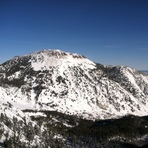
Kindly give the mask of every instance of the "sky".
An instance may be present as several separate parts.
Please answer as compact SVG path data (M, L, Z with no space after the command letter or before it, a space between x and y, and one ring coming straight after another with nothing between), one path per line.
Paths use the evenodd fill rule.
M148 70L148 0L0 0L0 64L16 56L19 56L46 49L59 49L68 52L81 54L87 57L91 60L95 62L107 65L123 65L132 67L138 70Z

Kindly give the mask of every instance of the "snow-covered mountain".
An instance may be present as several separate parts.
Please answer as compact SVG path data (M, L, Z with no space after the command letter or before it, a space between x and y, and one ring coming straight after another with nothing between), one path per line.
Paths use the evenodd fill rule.
M129 114L140 115L140 116L148 114L148 75L139 72L134 69L128 67L120 66L114 67L110 67L99 64L93 62L81 55L68 53L58 50L45 50L37 52L28 55L15 57L12 59L0 65L0 98L1 104L8 104L18 109L23 110L27 109L38 110L49 110L61 112L66 114L70 114L80 116L84 118L93 119L115 118L121 116Z
M32 147L46 148L49 147L58 147L57 142L60 147L74 147L69 139L73 134L69 135L69 130L80 126L84 127L83 122L89 125L93 124L91 120L118 118L129 114L141 116L148 115L148 75L131 68L123 66L107 66L95 63L81 55L65 52L58 50L45 50L22 56L18 56L0 65L0 147ZM74 142L77 146L75 147L81 147L82 138L78 143ZM147 138L148 136L142 134L138 141L140 141L142 137ZM144 128L148 127L146 121ZM123 134L125 141L127 140ZM143 118L141 122L143 125Z

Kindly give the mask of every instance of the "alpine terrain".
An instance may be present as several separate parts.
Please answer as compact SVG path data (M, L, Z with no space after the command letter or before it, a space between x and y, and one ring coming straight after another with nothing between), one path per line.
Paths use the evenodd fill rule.
M5 148L14 148L27 147L45 148L49 147L54 148L60 147L77 148L86 147L84 148L115 147L141 147L148 144L148 75L126 66L107 66L96 63L79 54L73 54L57 50L43 50L35 53L22 56L17 56L10 60L0 65L0 143L0 147Z

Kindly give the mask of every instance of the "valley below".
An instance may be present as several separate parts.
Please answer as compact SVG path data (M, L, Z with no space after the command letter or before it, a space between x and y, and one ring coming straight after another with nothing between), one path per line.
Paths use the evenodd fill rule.
M29 147L39 148L44 147L42 148L48 147L55 148L59 147L60 148L83 148L81 147L90 148L121 148L146 148L148 145L148 116L139 117L131 115L123 117L118 119L98 120L93 121L80 118L76 117L78 116L67 115L54 111L41 111L23 110L24 114L29 115L30 119L21 118L23 119L21 121L14 117L11 121L5 114L1 114L0 120L1 128L0 132L1 140L4 138L6 139L0 143L0 147L4 148Z

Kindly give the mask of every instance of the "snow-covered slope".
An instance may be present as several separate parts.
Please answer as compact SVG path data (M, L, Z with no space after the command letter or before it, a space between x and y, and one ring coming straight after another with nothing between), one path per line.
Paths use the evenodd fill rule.
M93 62L81 55L68 53L58 50L45 50L37 52L31 54L14 58L0 65L0 103L9 105L12 109L16 108L20 110L30 109L39 111L44 110L56 111L71 115L77 115L77 116L89 119L94 119L115 118L129 114L140 115L140 116L148 114L148 75L137 71L131 68L122 66L110 67L99 64Z

